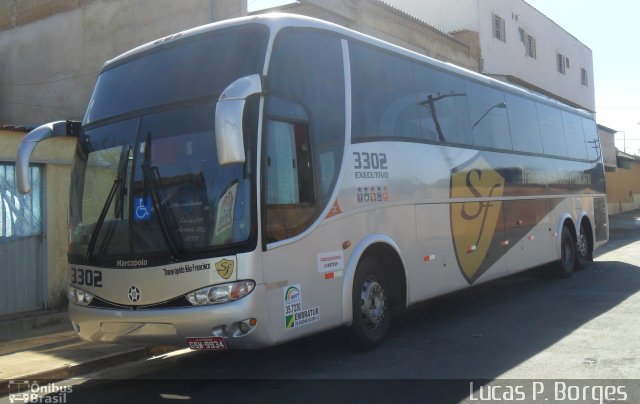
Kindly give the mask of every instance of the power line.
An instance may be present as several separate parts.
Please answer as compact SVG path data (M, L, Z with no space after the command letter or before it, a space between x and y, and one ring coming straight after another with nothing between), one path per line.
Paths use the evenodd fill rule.
M28 103L21 102L3 101L4 104L7 104L25 106L39 108L55 109L66 110L70 110L84 112L85 110L84 108L68 106L52 105L48 105Z
M96 76L99 72L92 72L78 75L69 76L53 80L37 82L12 83L0 84L0 86L4 87L8 87L13 86L13 87L26 86L31 86L51 84L55 83L74 79L89 76Z

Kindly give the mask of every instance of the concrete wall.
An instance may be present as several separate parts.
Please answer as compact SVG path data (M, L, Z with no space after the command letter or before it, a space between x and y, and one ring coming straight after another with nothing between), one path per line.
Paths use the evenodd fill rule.
M208 23L212 19L223 19L246 14L246 0L110 0L57 0L53 1L27 0L11 0L4 7L0 6L0 27L9 27L0 33L0 52L2 58L0 72L0 124L33 125L54 120L82 118L98 72L105 61L136 46L185 29Z
M640 209L640 160L630 161L630 169L618 167L615 172L606 172L606 178L607 194L609 214L614 214L631 210Z
M41 143L36 149L32 157L32 162L43 164L43 188L44 200L46 204L44 218L47 276L48 306L52 308L61 307L66 301L65 293L67 280L67 259L66 255L68 240L67 234L68 212L68 195L70 180L71 164L75 146L75 138L55 138ZM21 132L0 130L0 161L14 162L17 148L25 133Z
M595 99L593 65L593 58L591 50L557 24L524 1L518 0L385 0L389 3L402 8L411 14L447 32L462 30L474 30L479 33L482 64L482 73L554 96L562 101L595 112ZM493 37L493 17L494 13L505 20L506 43ZM530 35L536 39L536 58L526 56L525 44L521 40L519 29L524 29L526 35ZM570 59L570 66L563 75L557 71L556 56L557 52L566 56ZM581 84L581 68L585 68L588 74L588 86Z

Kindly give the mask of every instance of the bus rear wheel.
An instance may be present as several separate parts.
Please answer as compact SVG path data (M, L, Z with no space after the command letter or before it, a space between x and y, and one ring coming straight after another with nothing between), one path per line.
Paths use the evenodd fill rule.
M358 266L354 279L352 301L353 321L349 331L356 346L361 349L368 350L375 348L382 343L389 329L391 320L390 293L390 285L380 264L372 258L365 258Z
M580 233L577 237L576 247L577 249L577 259L576 268L581 269L585 267L588 263L592 261L592 245L590 236L588 232L587 227L583 222L580 228Z
M567 226L564 226L561 235L561 256L559 261L556 265L554 274L560 278L566 278L570 277L576 268L577 254L576 241L572 233Z

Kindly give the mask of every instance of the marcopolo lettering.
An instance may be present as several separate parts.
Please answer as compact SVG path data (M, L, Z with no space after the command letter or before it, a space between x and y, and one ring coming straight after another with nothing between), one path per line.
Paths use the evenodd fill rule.
M148 265L148 260L146 259L140 259L138 260L117 260L116 263L117 267L135 267L144 266Z

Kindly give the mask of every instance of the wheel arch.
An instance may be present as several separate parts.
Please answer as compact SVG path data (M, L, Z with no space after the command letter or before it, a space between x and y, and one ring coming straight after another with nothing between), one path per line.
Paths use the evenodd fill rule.
M389 237L383 234L373 234L367 236L356 245L346 265L345 270L342 294L343 325L350 326L353 320L352 300L353 286L356 271L358 265L365 257L373 255L377 257L382 261L384 266L391 268L390 272L396 276L389 277L393 290L392 295L394 298L393 304L403 308L407 306L408 288L406 270L406 266L402 258L401 250L395 242Z

